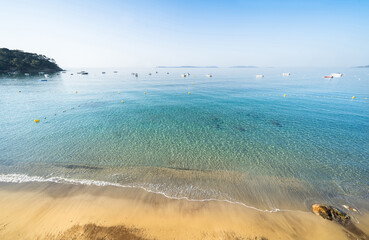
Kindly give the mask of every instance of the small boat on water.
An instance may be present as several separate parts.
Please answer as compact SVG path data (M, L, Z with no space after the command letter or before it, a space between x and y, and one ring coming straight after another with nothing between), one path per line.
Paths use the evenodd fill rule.
M23 74L26 76L27 76L31 75L28 73Z
M42 79L39 81L45 82L49 80L46 79Z
M118 73L118 71L114 71L114 73Z
M282 73L282 76L290 76L290 73Z
M257 77L255 78L263 78L264 76L265 75L259 74L255 76Z
M334 77L331 75L328 75L324 76L324 78L327 78L330 79Z
M88 75L88 72L84 71L79 71L81 72L77 72L77 74L86 75Z
M138 73L135 73L135 77L138 77Z
M151 73L147 74L151 76L152 74Z
M50 76L48 74L44 74L44 77L47 78Z
M182 74L181 77L184 77L182 78L187 77L187 74L186 73Z
M211 74L207 74L206 77L211 78L213 76Z
M335 78L339 78L343 76L343 74L341 73L331 73L331 76Z
M102 74L105 74L107 72L102 72Z

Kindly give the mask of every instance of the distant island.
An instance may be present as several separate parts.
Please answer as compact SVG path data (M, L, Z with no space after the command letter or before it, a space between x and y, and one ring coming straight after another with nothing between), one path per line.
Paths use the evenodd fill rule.
M34 53L30 53L19 50L10 50L6 48L0 48L0 73L16 72L23 73L53 72L63 71L56 63L55 60L39 54Z
M229 68L258 68L255 66L245 66L242 65L238 66L232 66Z
M155 68L218 68L218 66L158 66Z
M369 65L365 65L367 66L357 66L357 68L369 68Z

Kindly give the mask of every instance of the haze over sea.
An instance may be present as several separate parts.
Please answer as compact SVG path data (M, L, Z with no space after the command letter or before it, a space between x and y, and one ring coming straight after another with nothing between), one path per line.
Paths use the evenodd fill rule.
M0 77L0 182L52 181L79 184L114 185L141 188L175 198L186 198L194 200L225 200L266 211L285 210L297 210L308 211L312 203L323 202L335 205L349 204L359 208L368 209L367 200L369 196L369 70L356 68L294 68L290 69L274 68L235 69L229 68L204 69L84 69L90 74L84 75L75 74L82 69L73 69L59 75L51 75L45 83L40 76L12 77L4 75ZM321 77L334 72L344 72L343 78L325 79ZM291 72L291 76L283 77L281 72ZM264 74L265 78L255 78L255 74ZM188 72L190 76L182 79L181 74ZM138 78L132 76L130 72L138 72ZM211 73L214 77L206 78L206 73ZM38 124L33 119L41 119Z

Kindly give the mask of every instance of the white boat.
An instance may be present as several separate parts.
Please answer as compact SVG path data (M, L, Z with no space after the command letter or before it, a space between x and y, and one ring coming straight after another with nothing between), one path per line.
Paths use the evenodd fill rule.
M183 78L188 76L186 75L188 74L182 74L181 77L183 77Z
M207 74L206 77L210 77L209 78L213 76L211 74Z
M255 78L263 78L264 76L265 75L259 74L255 76L257 77Z
M343 74L341 73L331 73L331 76L335 78L339 78L343 76Z
M282 76L290 76L290 73L282 73Z
M44 77L47 78L50 76L48 74L44 74Z
M28 73L23 74L26 76L27 76L31 75Z

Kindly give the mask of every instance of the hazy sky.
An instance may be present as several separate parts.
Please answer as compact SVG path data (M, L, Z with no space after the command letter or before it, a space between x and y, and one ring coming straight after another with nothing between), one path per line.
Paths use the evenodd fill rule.
M44 54L55 59L61 67L148 67L160 65L216 65L220 66L241 65L276 66L352 66L369 64L369 0L326 1L322 0L248 1L198 1L194 0L170 1L111 0L91 1L63 0L57 1L47 0L0 0L0 47L16 49Z

